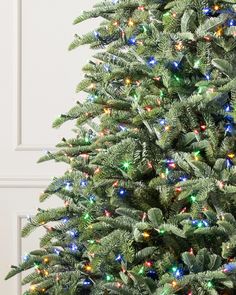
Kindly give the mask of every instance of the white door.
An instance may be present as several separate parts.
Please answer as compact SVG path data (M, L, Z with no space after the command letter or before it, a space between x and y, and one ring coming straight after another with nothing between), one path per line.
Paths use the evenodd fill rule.
M73 39L75 33L81 34L92 30L96 23L90 21L73 27L72 22L82 11L90 8L97 0L82 1L75 0L0 0L0 7L0 112L0 238L0 295L22 295L23 289L20 285L20 277L7 281L3 281L11 265L16 265L28 250L37 248L37 237L41 233L35 233L27 239L21 239L20 230L26 221L27 215L34 214L38 207L42 208L56 206L61 203L55 198L44 204L39 204L38 197L53 177L62 175L69 167L61 163L49 162L39 164L35 162L48 150L53 150L55 145L64 137L68 138L74 136L71 130L73 124L67 123L58 130L52 129L51 124L56 117L70 109L78 99L82 99L83 95L74 94L76 85L82 78L81 68L88 60L92 53L85 47L69 53L67 49L69 44Z

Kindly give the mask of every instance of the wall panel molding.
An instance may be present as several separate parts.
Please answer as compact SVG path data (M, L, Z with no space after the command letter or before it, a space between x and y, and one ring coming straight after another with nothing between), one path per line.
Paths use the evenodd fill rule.
M15 26L16 28L15 45L16 51L15 56L16 56L14 64L15 79L15 89L14 94L15 100L14 105L15 109L14 116L14 123L15 121L13 133L14 139L14 151L37 151L50 150L52 151L56 149L49 144L43 146L39 144L37 145L24 144L22 141L22 132L23 128L22 123L22 106L23 102L22 91L22 4L24 0L15 0L16 14L16 22Z
M2 177L1 175L0 180L0 188L45 188L49 185L52 180L50 177L41 176L37 177L13 177Z

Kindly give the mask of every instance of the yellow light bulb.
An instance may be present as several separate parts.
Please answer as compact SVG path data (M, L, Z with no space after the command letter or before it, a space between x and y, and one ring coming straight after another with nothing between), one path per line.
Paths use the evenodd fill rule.
M149 238L150 236L151 235L147 232L144 232L143 235L144 238Z
M86 271L91 272L92 270L92 269L91 265L86 265L85 268Z
M131 79L130 78L126 78L125 80L125 84L128 85L132 84L131 83Z
M235 154L233 153L229 153L227 156L231 159L233 159L235 156Z
M134 21L131 19L129 19L128 24L129 26L133 26L134 25Z

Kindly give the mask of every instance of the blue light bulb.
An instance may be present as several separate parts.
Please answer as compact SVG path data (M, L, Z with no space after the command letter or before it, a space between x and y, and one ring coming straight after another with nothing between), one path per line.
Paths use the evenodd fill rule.
M179 68L180 63L176 61L175 62L174 60L173 65L176 69L180 69Z
M94 35L96 39L98 39L100 35L99 32L95 31L94 30Z
M77 236L78 232L75 230L71 230L67 233L73 238L75 238Z
M60 251L61 252L59 249L55 248L54 248L54 252L56 255L60 255Z
M231 105L230 104L226 104L224 107L225 112L231 112L233 109Z
M192 220L192 225L194 225L194 226L198 224L198 220Z
M208 220L202 220L203 224L205 227L209 227L209 223Z
M154 280L157 279L157 274L156 270L152 269L147 272L147 277L148 277Z
M128 129L128 128L122 125L119 125L120 130L123 131L127 131Z
M24 262L27 262L29 260L30 256L31 255L27 254L25 255L24 255L22 259L23 259Z
M160 125L164 126L166 124L166 120L164 119L160 119L159 121Z
M178 179L183 182L187 181L188 178L186 176L182 176Z
M205 75L204 73L205 79L209 81L210 79L211 78L209 73L206 73Z
M118 254L115 259L115 261L120 262L124 259L123 258L121 254Z
M227 22L227 26L232 27L232 26L236 26L236 20L234 19L229 20Z
M99 97L93 94L92 94L88 96L87 99L88 101L93 102Z
M226 166L229 170L232 166L233 168L233 163L231 159L226 159Z
M78 246L74 243L72 243L70 249L71 247L72 252L76 252L78 250Z
M93 282L88 278L86 278L83 282L83 286L85 287L89 287L93 285Z
M73 186L71 182L66 182L65 190L66 189L68 191L72 191L73 190Z
M120 187L117 192L120 197L125 197L127 194L128 193L126 189L122 187Z
M229 124L226 124L225 129L226 136L227 135L231 135L233 131L233 125Z
M152 56L148 59L148 65L152 67L153 67L157 64L157 60Z
M70 219L66 217L62 219L63 224L64 223L67 223L69 220Z
M88 184L88 180L86 179L82 179L80 182L80 186L82 187L86 187Z
M181 279L183 277L183 273L184 274L182 269L176 267L174 268L173 269L173 274L176 279Z
M92 204L96 202L96 196L94 195L90 195L89 198L89 202Z
M211 11L212 13L211 8L207 7L206 6L203 10L203 13L208 16L209 15L211 15Z
M110 72L111 68L110 65L105 64L104 66L103 66L105 71L108 72Z
M133 36L129 38L128 41L128 45L132 46L136 45L136 38Z

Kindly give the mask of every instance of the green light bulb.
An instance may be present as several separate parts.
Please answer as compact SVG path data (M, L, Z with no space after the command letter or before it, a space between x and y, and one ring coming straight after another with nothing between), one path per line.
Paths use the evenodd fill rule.
M197 157L200 153L200 151L197 151L193 154Z
M139 270L138 274L140 274L140 275L144 273L144 267L143 267Z
M85 221L86 220L90 218L90 216L87 212L84 216Z
M210 280L207 284L208 289L209 288L212 288L213 286L212 282Z
M107 283L108 282L113 280L113 276L112 275L108 275L107 273L106 278Z
M194 68L199 68L200 64L200 62L202 61L198 60L194 62Z
M126 161L126 162L123 163L123 167L124 169L128 169L130 167L130 163Z
M200 228L204 225L203 224L202 221L199 221L197 225L199 229Z
M197 197L193 195L191 196L190 197L191 201L194 202L195 202L197 198L195 198Z

